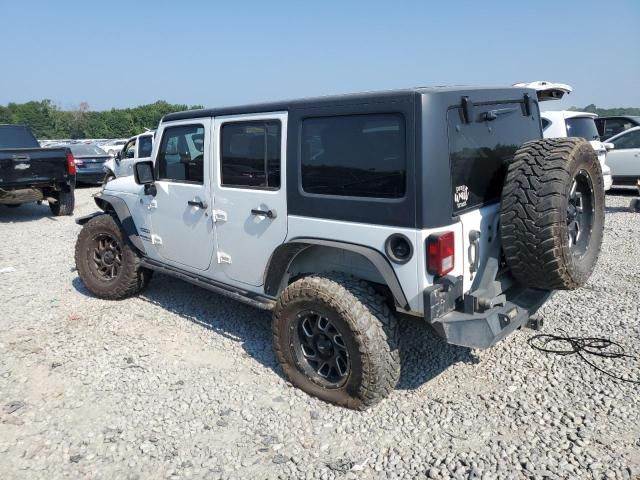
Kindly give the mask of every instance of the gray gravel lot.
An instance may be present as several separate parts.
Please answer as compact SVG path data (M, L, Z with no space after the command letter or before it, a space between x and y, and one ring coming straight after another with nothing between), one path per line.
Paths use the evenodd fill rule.
M487 352L447 346L419 322L403 320L403 372L399 388L386 401L362 414L327 405L287 385L271 351L270 315L165 276L156 275L147 291L140 297L118 302L101 301L88 295L74 269L73 250L79 227L68 217L52 218L47 207L33 204L11 210L0 206L0 381L0 478L284 478L553 478L640 478L640 386L613 381L573 357L550 356L534 350L526 342L532 331L521 330ZM602 335L623 343L631 354L640 355L640 214L627 213L630 194L608 195L605 241L598 267L588 286L576 292L560 292L542 310L545 334L563 329L573 335ZM597 363L627 376L639 377L639 361L626 359ZM96 189L77 190L77 216L96 210L90 195Z

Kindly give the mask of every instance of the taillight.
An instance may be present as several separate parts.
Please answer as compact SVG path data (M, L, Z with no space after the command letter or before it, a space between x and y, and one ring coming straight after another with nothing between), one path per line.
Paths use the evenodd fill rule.
M443 276L453 270L455 257L454 234L453 232L442 232L444 233L433 234L428 237L427 242L427 270L431 275Z
M68 175L72 176L76 174L76 167L75 160L73 154L69 151L68 151L66 156L67 162L67 167Z

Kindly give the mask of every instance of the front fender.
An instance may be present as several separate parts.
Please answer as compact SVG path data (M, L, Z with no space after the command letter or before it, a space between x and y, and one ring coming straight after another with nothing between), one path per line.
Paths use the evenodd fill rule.
M94 195L94 200L97 206L104 212L112 214L116 216L118 220L129 240L138 251L146 256L146 251L143 244L132 216L125 201L118 197L100 192ZM86 224L93 216L101 214L101 212L97 212L89 216L78 218L77 223L82 221Z

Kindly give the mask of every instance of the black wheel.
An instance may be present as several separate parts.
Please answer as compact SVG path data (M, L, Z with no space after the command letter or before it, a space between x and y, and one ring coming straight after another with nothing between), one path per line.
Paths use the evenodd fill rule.
M85 224L78 237L75 250L75 261L80 278L88 289L99 298L110 299L119 299L134 295L146 287L151 277L152 272L140 266L140 257L130 244L117 221L110 214L103 214L95 217Z
M68 216L72 215L74 210L75 204L75 200L74 189L70 189L69 191L62 191L56 192L54 197L56 201L52 203L50 201L49 206L51 211L54 216Z
M288 286L282 294L274 310L272 327L274 338L274 350L286 375L293 385L325 401L349 408L362 409L375 404L388 395L396 386L400 373L397 323L383 297L379 295L365 281L338 274L323 276L310 276L300 279Z
M516 279L520 282L531 287L545 289L575 289L585 284L593 271L598 258L603 237L605 196L602 172L595 152L587 141L579 138L557 138L528 142L519 149L509 167L502 194L500 232L506 261Z

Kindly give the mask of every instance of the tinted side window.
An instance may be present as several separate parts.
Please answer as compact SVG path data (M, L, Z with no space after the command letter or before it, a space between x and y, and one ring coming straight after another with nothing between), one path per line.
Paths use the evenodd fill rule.
M151 157L153 143L152 136L148 135L149 136L145 136L139 137L139 157Z
M221 131L221 184L228 187L280 189L281 139L281 123L276 120L264 121L234 122L223 124Z
M459 107L451 109L447 112L449 149L452 184L453 210L456 214L499 200L501 193L507 163L511 161L517 149L527 141L540 138L539 125L537 119L533 121L521 114L520 104L497 104L483 106L479 108L504 112L491 122L477 121L470 123L463 123Z
M307 118L302 122L302 150L301 165L302 187L305 192L315 194L364 197L399 198L405 196L406 182L405 125L403 116L399 114L372 114L329 117Z
M161 144L159 149L157 163L159 180L168 180L199 183L203 183L204 157L204 127L200 125L183 125L166 128L164 131Z
M549 120L545 118L543 118L541 119L542 127L543 131L547 129L551 124L552 122Z
M617 139L612 142L618 150L636 148L640 148L640 131L634 131L624 135Z

